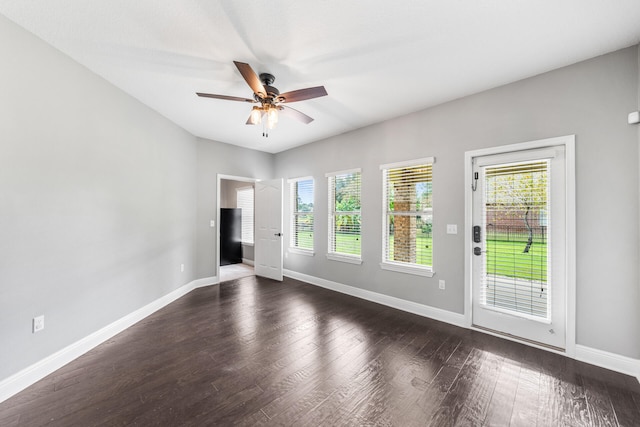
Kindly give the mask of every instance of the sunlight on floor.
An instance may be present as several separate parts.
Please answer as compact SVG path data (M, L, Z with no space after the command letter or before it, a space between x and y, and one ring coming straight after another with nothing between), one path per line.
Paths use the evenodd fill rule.
M253 266L241 263L236 264L226 265L220 267L220 282L226 281L233 280L240 278L254 275L254 270Z

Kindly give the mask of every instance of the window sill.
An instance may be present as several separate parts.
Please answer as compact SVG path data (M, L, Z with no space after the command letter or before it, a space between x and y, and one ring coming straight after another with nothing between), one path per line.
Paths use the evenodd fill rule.
M432 268L423 267L411 265L407 265L398 263L386 262L382 262L380 265L383 270L387 270L392 271L416 275L428 277L433 277L435 273Z
M330 260L342 262L354 264L362 264L362 260L360 257L354 256L343 255L334 253L329 253L325 256Z
M315 254L316 253L312 250L303 249L299 248L289 247L288 250L291 253L308 256L314 256Z

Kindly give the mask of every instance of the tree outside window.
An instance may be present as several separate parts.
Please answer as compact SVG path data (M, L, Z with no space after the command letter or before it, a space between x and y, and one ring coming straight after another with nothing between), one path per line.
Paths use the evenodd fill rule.
M429 158L414 162L409 162L398 165L390 165L382 166L385 203L384 204L384 236L383 263L396 264L428 270L432 270L433 262L433 243L432 230L433 212L432 189L432 165L433 159Z
M341 255L349 257L360 258L361 252L361 172L356 171L328 174L329 198L329 253Z
M292 209L291 214L291 236L290 247L305 251L313 251L314 245L314 183L313 178L298 178L290 181L291 205Z

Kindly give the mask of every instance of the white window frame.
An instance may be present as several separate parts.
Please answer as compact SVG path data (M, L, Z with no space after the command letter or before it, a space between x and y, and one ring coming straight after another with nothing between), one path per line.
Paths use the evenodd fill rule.
M255 190L253 186L247 186L243 187L236 188L236 208L242 208L243 214L241 223L242 231L241 244L248 246L253 246L255 241L255 226L254 222L255 202ZM251 190L251 205L250 209L245 209L244 206L241 206L241 197L239 193L249 191L247 190ZM245 210L250 211L250 218L245 218ZM251 240L247 239L249 232L245 227L250 227Z
M427 266L411 263L399 262L388 260L386 250L388 243L388 218L390 214L388 207L388 201L386 171L392 169L430 164L433 166L435 162L435 157L427 157L425 158L380 165L382 180L382 190L383 194L382 201L382 260L380 264L381 269L410 274L428 277L433 277L435 273L434 269L435 259L435 252L432 253L432 266ZM433 206L431 212L433 219ZM434 204L432 193L432 205ZM432 246L433 244L433 236L432 238Z
M288 252L312 256L315 254L315 199L315 181L313 177L308 176L306 177L293 178L286 181L289 183L290 199L290 236ZM313 218L313 224L312 229L314 232L314 237L311 249L299 247L295 245L296 229L295 230L296 218L299 215L311 215ZM296 188L297 184L302 181L311 181L312 183L314 210L310 212L297 212Z
M335 177L340 175L355 174L360 174L360 203L362 206L362 172L360 168L326 173L325 176L327 179L328 206L327 255L327 259L342 262L354 264L362 264L362 238L363 234L362 223L360 227L360 255L349 254L332 251L332 244L335 239L333 223L334 224L336 214L335 207L335 188L332 189L332 185L335 186ZM362 207L359 211L347 212L340 212L341 214L362 215Z

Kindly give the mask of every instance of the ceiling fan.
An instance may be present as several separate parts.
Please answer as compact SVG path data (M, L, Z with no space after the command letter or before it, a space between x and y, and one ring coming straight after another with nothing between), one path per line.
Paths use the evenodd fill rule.
M196 92L197 96L226 100L244 102L255 104L247 121L246 125L256 125L262 123L262 119L266 114L266 128L263 132L263 136L268 137L268 130L274 128L278 120L278 113L281 112L306 124L311 123L314 119L307 115L284 104L326 96L327 92L323 86L313 87L286 92L281 94L277 88L271 86L275 80L274 75L267 73L262 73L258 76L249 64L235 61L233 62L253 92L253 99L230 96Z

